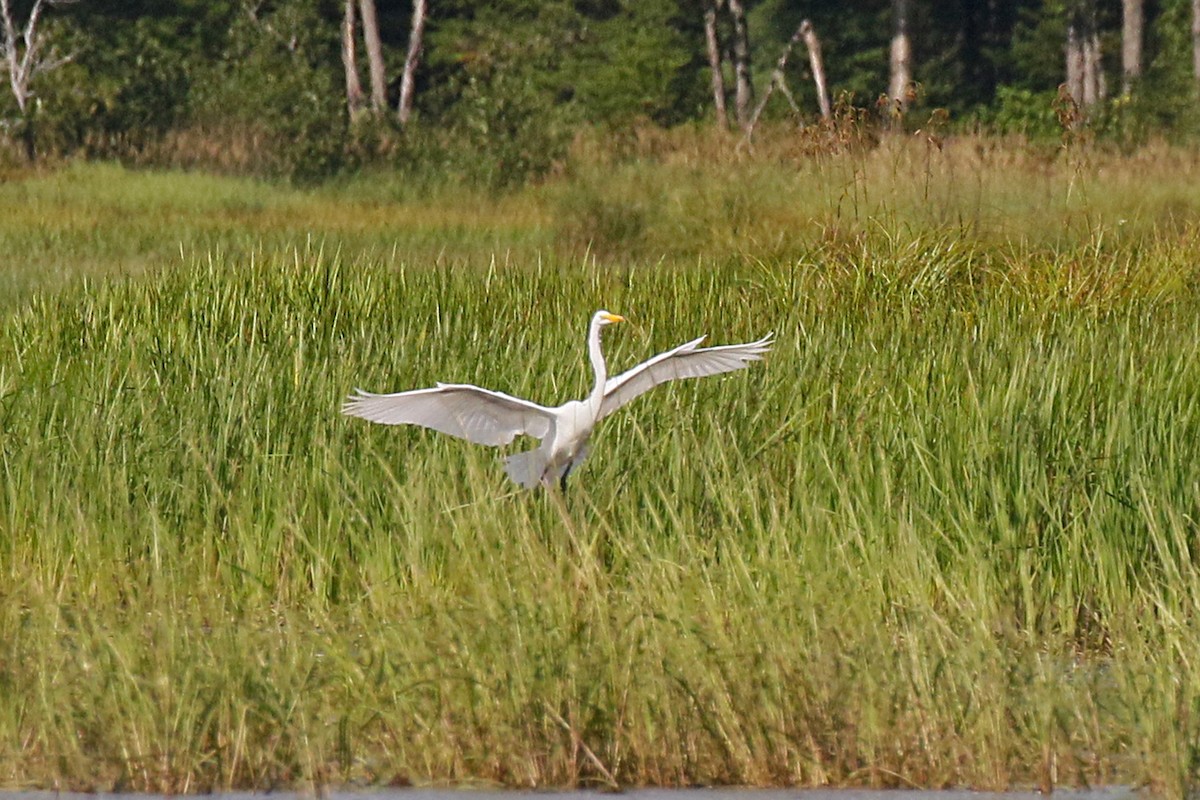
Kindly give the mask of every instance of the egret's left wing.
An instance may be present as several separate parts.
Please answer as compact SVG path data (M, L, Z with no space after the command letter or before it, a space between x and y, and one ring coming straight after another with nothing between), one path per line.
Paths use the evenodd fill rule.
M654 387L668 381L709 376L746 368L750 362L761 360L772 344L773 333L759 340L749 343L704 348L698 347L705 337L701 337L658 355L608 380L605 385L604 397L599 417L603 418Z

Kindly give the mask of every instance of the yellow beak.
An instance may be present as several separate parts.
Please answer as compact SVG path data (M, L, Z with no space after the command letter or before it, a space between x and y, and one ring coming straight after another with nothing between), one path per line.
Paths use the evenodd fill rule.
M622 316L610 313L606 313L603 317L605 320L611 323L617 323L626 321L626 319Z

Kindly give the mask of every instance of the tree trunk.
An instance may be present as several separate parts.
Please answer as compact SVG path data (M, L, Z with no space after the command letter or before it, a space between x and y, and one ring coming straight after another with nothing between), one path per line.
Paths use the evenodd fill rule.
M1072 98L1079 107L1085 111L1105 98L1106 88L1102 65L1102 55L1096 19L1095 0L1077 0L1068 10L1067 26L1066 61L1067 88Z
M31 164L36 163L37 159L36 131L32 117L26 117L23 121L21 127L21 138L27 161Z
M1200 0L1193 0L1192 5L1192 32L1193 54L1193 67L1195 80L1200 84Z
M386 108L386 77L381 40L379 31L375 0L360 0L363 34L368 61L371 90L371 107L377 114Z
M411 116L415 86L415 75L423 48L423 38L427 12L427 0L414 0L409 37L409 44L402 75L400 93L397 112L400 125L406 125Z
M1090 34L1084 41L1084 65L1085 69L1084 96L1085 106L1090 107L1104 100L1107 94L1107 88L1102 66L1102 59L1100 39L1093 19Z
M364 106L364 98L358 70L355 40L356 24L355 0L345 0L341 52L345 75L347 107L352 123L360 117Z
M912 63L911 44L909 32L909 0L892 0L894 32L890 48L890 76L888 96L893 108L903 112L906 103L910 85L912 81Z
M38 26L46 0L35 0L18 41L18 25L14 16L10 0L0 0L0 15L4 29L3 51L5 62L3 67L8 72L11 91L17 106L20 118L18 129L28 159L32 164L37 158L35 118L36 105L31 106L29 101L33 94L30 84L35 74L52 70L69 61L71 57L55 58L43 56L41 52L43 42Z
M1122 59L1123 72L1122 93L1129 96L1142 73L1142 53L1144 29L1144 0L1123 0Z
M704 16L704 25L707 55L711 74L711 83L718 126L723 130L728 130L728 119L725 95L726 91L722 69L722 62L720 46L717 30L717 15L723 4L724 0L710 0L705 9Z
M809 54L811 68L817 94L820 111L823 118L828 120L831 116L831 105L826 83L820 42L810 21L805 19L799 28Z
M0 0L0 13L3 17L5 45L4 52L11 90L21 115L24 116L28 97L28 69L33 41L30 34L35 26L35 22L31 20L25 36L25 58L18 58L17 25L9 0ZM39 0L33 11L34 19L39 12L41 4Z
M745 10L742 0L728 0L729 7L733 23L733 35L732 50L735 79L735 111L739 125L745 128L749 123L754 97L753 87L750 74L750 62L751 54Z
M1065 66L1067 91L1076 105L1082 108L1084 101L1084 87L1085 61L1084 54L1082 22L1079 14L1072 12L1068 15L1067 26L1067 40L1065 46Z
M1087 39L1087 32L1081 6L1075 5L1067 9L1067 92L1078 107L1084 108L1087 82L1087 60L1085 43Z

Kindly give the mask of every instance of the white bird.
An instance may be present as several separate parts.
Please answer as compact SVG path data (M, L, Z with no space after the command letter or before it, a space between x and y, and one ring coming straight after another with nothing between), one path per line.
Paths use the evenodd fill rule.
M625 319L602 309L591 318L587 342L596 387L586 399L571 401L557 407L547 407L519 398L467 384L438 384L433 388L386 394L369 393L359 389L345 401L341 413L378 423L418 425L479 444L497 446L509 444L519 434L541 439L540 447L505 458L507 476L525 488L557 483L565 491L568 473L586 457L589 438L597 422L659 384L673 380L709 376L746 368L750 362L760 360L772 345L772 334L752 343L702 348L703 336L662 353L610 379L600 345L600 329Z

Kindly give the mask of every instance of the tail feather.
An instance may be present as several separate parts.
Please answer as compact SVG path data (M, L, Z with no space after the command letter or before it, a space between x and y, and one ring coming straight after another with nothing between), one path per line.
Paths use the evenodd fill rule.
M547 465L546 459L539 450L535 449L510 455L505 458L505 470L510 479L528 489L536 488L540 483Z

